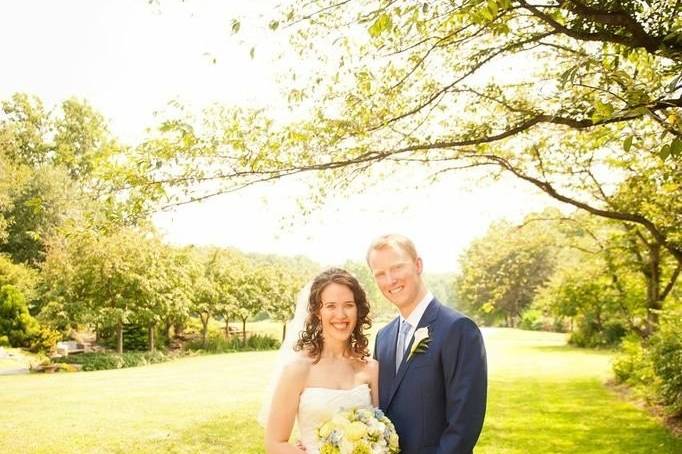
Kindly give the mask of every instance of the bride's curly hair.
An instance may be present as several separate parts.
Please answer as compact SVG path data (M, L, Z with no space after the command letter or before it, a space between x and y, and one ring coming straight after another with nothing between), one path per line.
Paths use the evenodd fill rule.
M324 289L333 282L347 287L352 291L357 310L357 321L349 340L349 348L352 355L362 360L369 356L368 345L368 340L364 333L364 329L368 329L373 325L369 316L369 305L365 292L355 277L345 270L338 268L330 268L318 275L313 281L311 285L304 329L300 333L295 347L296 351L306 351L314 360L314 364L320 361L323 344L322 327L321 320L319 316L322 305L321 295Z

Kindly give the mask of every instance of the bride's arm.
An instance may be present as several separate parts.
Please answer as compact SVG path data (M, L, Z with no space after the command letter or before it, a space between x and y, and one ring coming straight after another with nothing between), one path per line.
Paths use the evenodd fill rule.
M302 454L303 450L288 443L293 427L299 403L299 397L305 383L309 366L301 361L297 361L285 367L274 392L270 413L265 430L265 445L267 454Z
M379 365L378 361L369 357L367 366L369 373L372 405L375 407L379 407Z

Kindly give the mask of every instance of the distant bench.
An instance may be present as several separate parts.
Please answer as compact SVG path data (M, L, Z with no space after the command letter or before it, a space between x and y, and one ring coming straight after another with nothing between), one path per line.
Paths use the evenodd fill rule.
M57 353L66 356L70 354L83 353L85 352L85 346L74 341L62 341L57 343Z

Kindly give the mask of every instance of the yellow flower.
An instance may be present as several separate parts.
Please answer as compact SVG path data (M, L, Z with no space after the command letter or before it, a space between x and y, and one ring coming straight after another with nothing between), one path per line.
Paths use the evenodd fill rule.
M395 449L397 449L399 445L399 439L397 434L395 433L391 433L389 437L389 447Z
M321 446L320 450L320 454L340 454L340 452L339 448L330 444L325 444Z
M367 427L362 422L356 421L357 422L352 422L346 430L346 434L349 440L356 441L354 440L359 440L365 436L367 432Z
M333 429L331 422L325 422L319 429L319 436L320 438L324 438L328 437L331 433Z
M372 452L371 448L367 443L363 442L360 442L355 445L353 449L352 454L372 454Z

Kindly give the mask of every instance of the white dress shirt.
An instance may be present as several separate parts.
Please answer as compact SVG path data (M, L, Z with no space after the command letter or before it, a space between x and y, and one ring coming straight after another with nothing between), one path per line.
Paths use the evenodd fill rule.
M426 294L413 310L406 319L400 315L400 325L405 319L410 325L410 330L408 333L407 340L405 344L405 349L409 344L409 342L414 334L421 319L425 311L429 304L434 298L433 294L428 290Z

